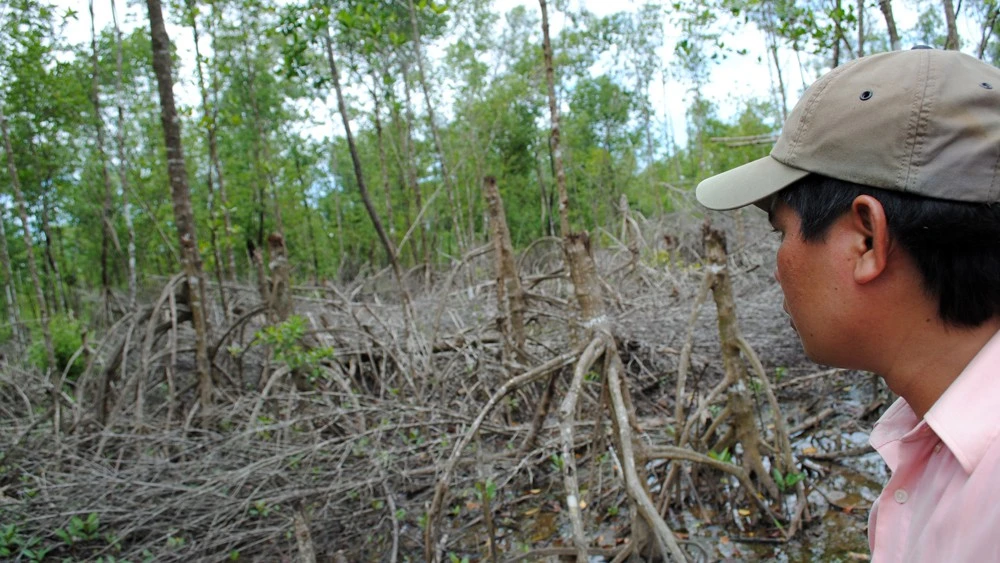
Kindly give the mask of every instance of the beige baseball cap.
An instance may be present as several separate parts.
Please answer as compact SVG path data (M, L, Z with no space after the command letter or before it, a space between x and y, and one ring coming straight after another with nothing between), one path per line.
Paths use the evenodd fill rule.
M883 53L857 59L832 70L812 84L787 118L783 130L770 155L702 181L696 188L697 200L706 207L719 210L733 209L763 201L811 172L868 186L944 199L972 202L1000 202L1000 70L964 53L916 47L912 50Z

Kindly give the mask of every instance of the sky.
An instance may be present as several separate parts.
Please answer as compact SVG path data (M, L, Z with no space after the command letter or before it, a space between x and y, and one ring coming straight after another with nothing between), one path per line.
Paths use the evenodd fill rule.
M764 37L752 26L743 26L738 33L725 37L726 44L734 49L746 49L750 55L732 55L714 67L709 81L703 90L705 95L716 102L721 117L728 118L741 109L743 100L751 98L767 99L771 97L772 72L764 55ZM655 80L651 87L651 102L662 126L667 124L676 142L682 144L686 141L685 114L689 100L688 89L690 85L674 79L665 81ZM138 25L147 26L145 2L130 0L95 0L95 18L98 31L111 23L110 2L116 2L120 24L125 31ZM788 52L782 66L788 91L788 108L794 105L803 89L816 77L818 69L804 69ZM76 21L67 21L66 36L73 42L90 44L90 17L84 0L56 0L56 4L65 9L71 8L77 11ZM600 17L618 11L634 11L643 3L635 0L568 0L572 9L583 7ZM173 18L166 12L170 37L184 62L194 60L191 30L168 24ZM668 29L660 53L664 66L668 68L673 56L673 46L680 38L678 31ZM494 10L502 15L519 4L538 12L538 2L533 0L494 0ZM189 78L186 83L176 84L175 91L181 104L196 105L198 97ZM911 26L916 17L897 0L894 4L900 29ZM563 13L550 7L550 24L553 35L567 25L568 17ZM330 131L330 125L323 124L314 134L321 136ZM326 111L318 102L313 108L315 115L325 115ZM613 65L614 61L605 60L600 64ZM182 77L190 77L192 73L184 71ZM332 127L340 131L339 121Z

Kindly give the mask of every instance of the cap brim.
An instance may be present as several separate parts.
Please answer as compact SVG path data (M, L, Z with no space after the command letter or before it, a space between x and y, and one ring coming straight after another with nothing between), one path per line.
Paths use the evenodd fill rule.
M730 210L761 202L767 199L785 187L810 174L808 171L788 166L768 156L767 156L703 180L696 188L696 196L699 202L706 207L716 210Z

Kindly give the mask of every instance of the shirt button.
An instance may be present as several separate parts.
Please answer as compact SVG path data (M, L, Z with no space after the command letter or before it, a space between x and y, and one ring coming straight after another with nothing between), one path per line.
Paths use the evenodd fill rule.
M941 449L942 445L939 441L939 443L935 445L934 450L933 448L934 453L938 453Z
M899 489L895 491L894 496L895 501L900 504L904 504L908 499L908 493L903 489Z

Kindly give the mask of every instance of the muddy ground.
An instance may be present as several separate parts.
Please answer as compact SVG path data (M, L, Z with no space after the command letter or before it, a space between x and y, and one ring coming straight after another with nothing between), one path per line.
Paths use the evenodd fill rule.
M150 290L151 323L138 314L95 331L85 355L90 367L77 381L66 381L62 424L56 434L44 377L8 350L0 381L0 551L4 560L201 561L424 561L426 514L445 463L494 392L510 378L577 347L587 331L579 322L557 241L539 241L518 258L529 293L527 359L512 360L501 353L490 253L468 253L443 272L412 271L407 279L414 299L415 328L407 330L396 287L388 272L367 273L349 281L296 288L294 308L302 322L268 344L258 334L266 320L252 284L227 288L229 312L216 305L212 315L217 406L206 417L197 410L190 330L182 307L161 298L162 283ZM738 224L730 217L712 216L729 235L729 261L742 333L759 356L791 428L818 417L791 437L808 496L808 519L789 541L782 537L783 523L760 517L732 480L714 470L683 464L681 483L669 496L664 518L695 561L850 561L867 559L866 512L886 478L883 462L864 448L870 427L888 401L887 391L869 375L827 369L806 359L781 307L781 294L771 274L776 243L760 214L746 212ZM689 389L697 398L722 377L715 306L709 298L693 325L688 322L704 269L699 242L700 222L681 215L644 222L637 262L620 233L598 233L595 255L645 443L672 444L674 388L681 348L690 331L693 335ZM533 444L523 445L546 384L542 379L504 397L457 459L432 552L446 561L489 560L490 535L499 560L557 560L571 542L557 460L558 422L550 412ZM600 401L600 377L586 383L575 430L586 526L596 561L605 561L630 538L629 504L611 452L597 439L608 426ZM112 415L100 425L94 401L104 377L110 377ZM656 499L669 463L651 463L648 487ZM773 430L772 414L757 396L761 433ZM556 401L564 391L570 369L563 367L555 383Z

